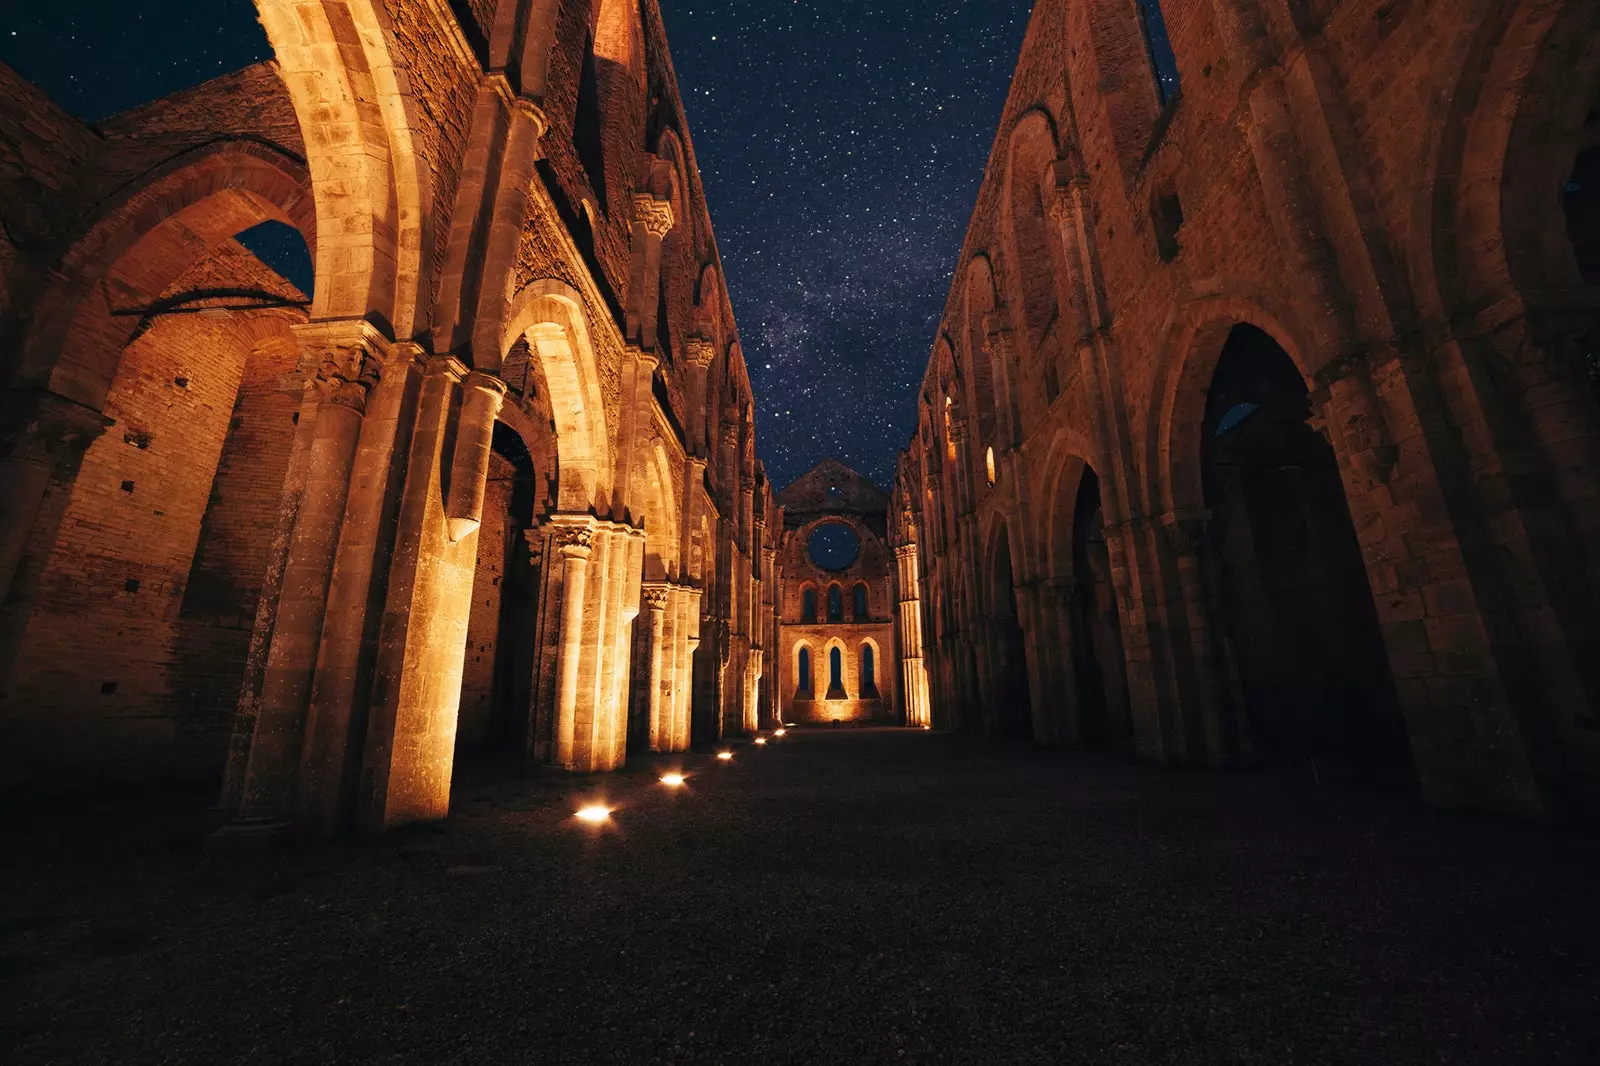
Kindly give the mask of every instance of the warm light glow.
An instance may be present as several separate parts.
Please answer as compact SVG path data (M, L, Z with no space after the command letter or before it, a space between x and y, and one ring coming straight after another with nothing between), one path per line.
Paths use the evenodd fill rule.
M758 746L765 746L768 742L767 738L763 737L758 737L754 739L754 743Z
M733 758L733 753L730 751L722 751L717 753L716 758L723 761L731 761Z
M774 735L778 737L786 736L787 732L786 728L779 728L774 731Z
M576 817L585 822L598 825L609 821L613 812L610 808L599 805L591 805L578 810Z
M677 773L669 773L662 776L660 780L662 784L672 788L682 787L686 781L685 775Z

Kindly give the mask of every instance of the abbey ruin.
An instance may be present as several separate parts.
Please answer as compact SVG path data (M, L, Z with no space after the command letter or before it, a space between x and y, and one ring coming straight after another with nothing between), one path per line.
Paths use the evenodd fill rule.
M893 486L878 487L832 459L781 492L758 459L751 384L656 2L257 0L274 59L88 127L3 66L0 111L0 785L22 791L219 781L223 833L371 834L448 814L454 767L478 755L590 774L795 722L895 724L1098 749L1175 767L1291 764L1417 786L1429 802L1531 816L1594 808L1599 792L1600 413L1590 379L1600 334L1600 15L1581 0L1167 0L1160 49L1149 31L1157 0L1043 0L1036 6ZM295 230L315 259L314 292L302 292L235 239L266 224ZM827 529L847 530L857 554L828 563L811 545Z

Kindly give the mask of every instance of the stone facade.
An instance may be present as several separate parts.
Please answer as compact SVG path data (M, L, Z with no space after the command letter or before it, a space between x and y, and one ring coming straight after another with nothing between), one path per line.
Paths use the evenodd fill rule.
M895 619L894 557L887 544L888 494L837 460L824 461L778 495L784 527L779 557L783 583L777 664L774 673L779 683L783 721L802 724L872 723L895 724L904 720ZM808 550L813 534L826 527L841 527L853 534L859 550L850 560L820 561Z
M1600 6L1578 0L1161 0L1181 88L1163 93L1141 27L1156 0L1039 0L919 396L918 432L898 464L892 543L906 557L901 628L920 632L936 724L1102 747L1168 765L1215 766L1270 760L1312 773L1413 780L1431 802L1527 814L1593 810L1600 801L1600 631L1600 419L1588 371L1599 340Z
M656 2L258 0L275 60L87 128L0 66L0 787L31 790L222 780L221 809L237 834L294 826L314 837L444 817L456 762L482 755L587 772L616 769L630 749L669 752L751 731L776 716L765 675L782 527L755 449L752 395ZM314 256L315 292L299 294L233 239L266 221L296 228Z

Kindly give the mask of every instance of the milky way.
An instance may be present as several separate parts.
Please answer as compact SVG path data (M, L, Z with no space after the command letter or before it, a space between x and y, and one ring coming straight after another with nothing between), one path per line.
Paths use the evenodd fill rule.
M823 458L836 456L887 486L896 454L914 429L914 401L1009 84L1033 0L660 0L758 404L758 444L771 478L781 487ZM94 120L265 58L269 53L250 0L69 0L56 6L0 15L0 56L78 115Z

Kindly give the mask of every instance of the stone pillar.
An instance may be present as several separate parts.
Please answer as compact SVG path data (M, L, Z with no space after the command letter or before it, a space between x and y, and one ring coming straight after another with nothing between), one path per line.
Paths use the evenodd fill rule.
M588 564L593 552L594 538L594 520L587 517L558 516L552 519L553 539L560 552L562 611L560 622L555 715L555 745L550 759L558 766L573 765L576 742L576 721L584 631L584 621Z
M708 448L712 432L710 413L708 409L708 374L717 354L715 345L709 338L691 337L688 342L687 362L688 366L687 383L690 405L690 425L685 429L689 438L688 450L692 458L704 459L708 457Z
M326 837L340 830L353 811L355 778L358 771L370 693L372 649L370 640L376 607L371 601L373 584L383 580L392 547L392 530L415 418L414 410L423 362L416 345L396 345L383 365L363 421L329 591L309 706L297 788L296 819L308 835Z
M296 330L317 371L317 387L321 396L305 486L288 553L251 747L234 822L241 824L281 824L291 817L309 697L319 648L335 554L348 499L351 474L368 395L377 378L387 344L367 323L310 323Z
M423 379L400 507L375 664L371 703L357 802L357 827L369 836L406 823L441 820L448 814L458 716L477 557L478 526L471 501L477 499L476 516L481 519L483 486L469 480L487 475L487 455L482 446L492 429L506 390L498 378L468 371L457 359L447 356L432 359ZM442 473L447 468L453 472L447 493ZM452 539L464 521L469 523L462 539Z
M671 202L647 193L640 193L633 198L633 224L629 306L627 318L627 339L648 351L659 351L658 297L661 281L661 253L663 240L674 227L675 221Z
M906 723L909 727L918 728L932 724L928 680L924 662L924 626L922 612L919 550L914 542L896 547L899 599L897 617Z
M643 599L649 627L648 659L649 669L647 696L650 751L662 752L670 749L670 722L663 719L663 707L665 674L670 664L670 650L667 646L668 634L668 613L673 591L669 584L646 583L643 588Z

